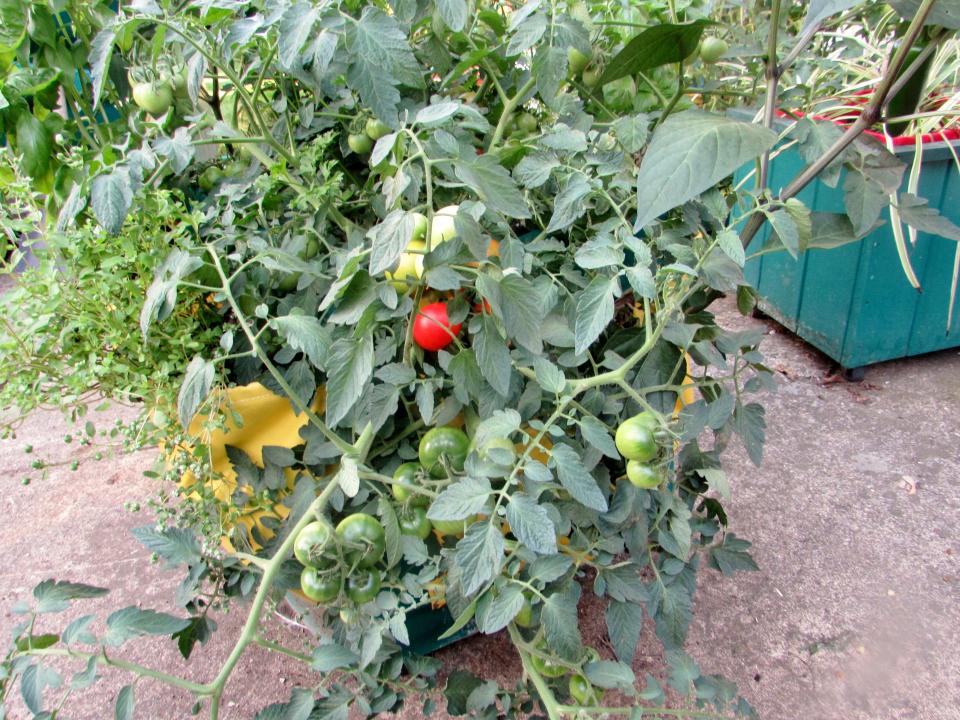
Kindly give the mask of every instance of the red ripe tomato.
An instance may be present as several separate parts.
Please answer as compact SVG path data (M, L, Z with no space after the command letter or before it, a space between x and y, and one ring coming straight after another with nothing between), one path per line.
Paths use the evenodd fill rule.
M413 338L420 347L428 351L437 351L449 345L460 331L463 324L450 325L446 302L436 302L424 306L419 311L414 321L413 330Z

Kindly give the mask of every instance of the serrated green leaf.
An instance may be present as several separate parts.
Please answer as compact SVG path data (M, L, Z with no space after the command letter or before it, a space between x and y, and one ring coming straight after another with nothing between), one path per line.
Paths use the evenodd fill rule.
M506 49L507 57L517 55L531 48L543 37L548 25L548 17L543 13L534 13L516 24L511 20L511 36Z
M554 199L553 204L553 211L546 232L551 233L562 231L567 228L586 213L588 206L585 200L592 190L589 180L583 174L578 172L570 176Z
M215 374L215 369L212 363L197 355L192 359L187 368L177 399L177 406L178 416L183 428L189 428L191 422L197 411L210 392L213 385Z
M455 32L461 32L466 24L468 10L465 0L436 0L436 5L438 13L446 26Z
M614 318L614 294L619 286L616 277L612 278L598 275L590 283L577 297L575 328L575 344L574 351L578 354L585 352L597 339Z
M336 341L330 349L329 368L327 385L326 418L328 425L335 427L346 417L362 394L372 375L374 360L373 333L367 333L361 339L345 338Z
M739 571L755 571L760 570L748 551L752 543L737 537L734 533L728 533L722 543L710 549L711 564L725 575L730 576Z
M473 337L473 347L482 375L496 392L505 398L509 394L512 371L512 364L509 350L500 335L495 321L490 315L484 314L481 319L481 328Z
M692 617L692 599L688 590L679 581L666 585L659 582L654 584L656 605L656 610L653 614L657 636L668 650L683 647Z
M696 110L688 110L670 116L656 129L640 167L637 179L637 200L638 214L634 229L640 230L662 214L687 202L725 178L746 162L753 159L772 146L776 140L776 133L761 126L736 121L729 118Z
M134 687L131 683L123 687L119 692L116 699L114 716L115 720L132 720L134 716L135 706L135 700Z
M619 460L621 456L617 450L609 429L603 423L591 416L583 416L580 421L580 426L581 432L585 440L592 446L608 457L615 460Z
M879 219L882 211L887 202L887 197L882 187L876 182L857 172L849 172L844 183L844 204L847 214L851 221L856 235L860 236L872 229Z
M394 210L387 215L382 222L370 229L367 234L372 241L372 248L370 258L370 275L377 275L395 266L401 255L413 238L416 222L413 214L402 210Z
M463 520L484 510L493 491L488 480L481 478L467 477L448 486L432 503L427 514L428 518L432 520Z
M99 31L90 44L90 53L88 58L90 65L90 75L93 95L92 106L95 111L99 106L108 72L114 44L116 37L116 30L113 25L109 25Z
M941 214L937 209L929 207L926 199L907 193L903 193L898 197L897 207L902 221L918 230L952 240L960 242L960 228Z
M332 341L331 331L319 318L297 314L271 318L268 324L283 337L286 344L293 350L304 353L312 365L321 371L327 367L328 355ZM302 398L308 402L310 398Z
M640 605L630 602L611 600L606 609L605 618L608 635L618 658L624 663L631 664L638 644L643 624L643 611Z
M474 191L486 205L512 219L525 219L531 217L529 208L522 194L510 174L493 155L481 155L465 160L459 160L454 163L454 169L457 177Z
M756 403L750 403L745 405L738 404L734 412L734 428L746 447L747 453L754 465L759 466L761 461L765 439L765 412L764 407Z
M506 516L512 532L525 546L539 554L549 555L557 552L556 529L546 509L538 504L533 498L524 493L515 493L510 497L510 501L506 508Z
M577 607L581 592L580 586L574 582L568 582L564 588L546 596L541 613L541 622L548 647L565 659L574 660L579 656L582 648Z
M608 508L607 502L599 488L596 481L585 468L578 453L569 446L561 443L554 446L551 452L551 460L555 465L555 470L562 485L571 495L576 500L587 507L604 513Z
M700 677L700 671L695 661L681 649L667 651L666 657L668 666L670 669L669 684L679 692L685 695L691 692L690 685Z
M492 634L498 632L506 627L520 611L523 605L523 595L519 586L511 584L506 586L493 597L486 605L484 611L477 619L478 629L485 634Z
M717 236L718 245L724 254L741 268L744 266L746 259L744 250L738 233L731 230L722 230Z
M513 170L514 177L523 186L531 189L540 187L549 180L552 171L561 165L559 161L553 154L537 153L531 153L523 158Z
M201 550L200 545L193 530L188 528L180 528L172 526L166 527L159 530L154 526L144 526L138 528L134 528L131 532L136 539L149 550L157 554L171 565L188 564L193 564L201 561Z
M108 173L97 176L92 182L91 191L91 207L98 221L107 233L114 235L118 234L121 230L133 199L133 193L129 173L125 167L119 166Z
M641 114L625 116L620 118L614 122L612 128L617 139L628 153L638 153L647 142L650 118L647 114Z
M87 615L74 619L64 630L60 639L65 645L76 644L96 644L96 637L88 628L95 618L93 615Z
M584 667L585 675L590 682L599 687L606 689L620 688L629 692L633 690L636 679L632 669L622 662L601 660L587 663Z
M37 602L37 613L50 613L63 611L69 607L69 601L79 599L88 599L100 597L108 593L109 589L77 583L48 579L35 586L32 593Z
M460 572L460 579L465 597L469 596L492 580L500 570L503 560L504 540L499 528L487 521L478 521L469 526L465 535L457 544L454 557Z
M255 715L254 720L309 720L314 709L315 703L312 691L302 688L294 688L291 692L291 699L286 703L273 704L263 709Z
M358 662L359 657L355 652L337 644L333 643L317 647L312 654L311 669L321 673L327 673L337 669L350 667Z
M178 618L168 614L151 610L143 610L133 606L116 611L107 618L107 632L104 636L103 641L105 645L117 646L132 638L147 635L171 635L184 629L191 623L189 619Z
M503 322L509 338L533 353L540 354L542 350L542 323L545 311L541 304L540 295L532 283L519 275L510 273L504 275L498 285L502 303Z
M401 535L395 508L386 496L380 496L378 503L378 510L384 530L386 555L388 568L393 567L399 562L401 555Z

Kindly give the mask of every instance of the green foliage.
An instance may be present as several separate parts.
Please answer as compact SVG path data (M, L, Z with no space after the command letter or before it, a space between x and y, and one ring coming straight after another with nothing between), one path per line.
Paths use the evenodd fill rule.
M216 629L208 613L233 598L250 600L250 615L232 657L259 643L329 674L322 694L295 687L289 701L262 709L259 718L371 716L398 709L408 693L434 688L437 663L409 652L408 618L420 608L445 606L455 619L450 635L473 622L481 633L508 630L527 673L511 692L463 673L451 673L447 686L448 711L480 717L569 714L570 676L585 677L597 696L614 689L642 713L665 696L652 677L641 691L629 669L645 618L652 620L670 667L669 682L687 707L727 714L752 712L725 680L704 674L684 651L699 573L756 570L747 542L728 532L723 503L731 491L720 459L735 437L759 463L766 431L764 411L750 396L772 384L754 333L724 330L707 307L724 292L750 309L739 230L748 216L767 217L776 231L771 242L796 253L858 232L875 220L877 192L898 182L897 165L881 152L851 151L838 160L864 176L848 187L848 216L812 216L798 200L732 188L726 178L768 151L778 139L774 130L722 115L725 89L752 94L764 53L761 33L706 18L707 6L528 3L517 9L449 0L373 4L348 0L317 5L134 3L90 26L83 99L90 109L120 102L124 126L97 126L78 152L56 158L72 171L50 203L58 222L42 264L16 292L42 372L38 385L19 379L0 392L26 410L50 401L72 408L91 391L143 401L148 430L172 449L165 478L197 481L165 493L158 527L138 530L137 537L169 565L186 565L176 616L130 607L108 616L106 633L94 636L89 620L71 624L44 652L73 641L112 649L83 657L109 664L113 647L141 634L170 634L186 657ZM286 399L307 423L295 448L263 447L261 463L237 447L224 448L237 481L215 468L194 421L207 432L256 421L223 401L222 389L256 382ZM323 552L346 587L366 567L373 590L355 602L343 591L321 606L299 594L301 565L289 559L298 530L320 517L333 526L358 513L379 530L375 541L340 533ZM644 411L652 420L653 443L644 456L663 483L650 490L631 485L613 438L619 424ZM423 457L419 441L430 428L460 426L472 441L465 458L445 453L404 477L420 492L394 491L396 467ZM29 641L8 662L35 714L60 681ZM309 655L263 639L256 630L263 613L283 599L314 638ZM437 302L462 330L439 352L423 351L411 330L420 307ZM706 27L732 38L742 77L713 91L723 70L695 58L696 45ZM139 82L167 82L175 102L159 119L122 100L117 67ZM583 646L577 605L586 591L601 597L615 660ZM137 666L126 669L188 689L216 716L231 667L203 686ZM400 533L404 505L426 501L434 535ZM830 132L809 121L796 127L802 152L814 155L831 144ZM41 147L43 114L20 115L17 147ZM907 220L942 228L942 220L908 198L900 201ZM402 284L386 276L406 254L416 261ZM116 698L116 717L133 713L133 684ZM413 245L418 213L428 218L424 246ZM590 56L589 65L570 73L571 49ZM16 17L0 42L22 43ZM51 596L54 608L76 596L66 587ZM514 622L528 602L532 621Z

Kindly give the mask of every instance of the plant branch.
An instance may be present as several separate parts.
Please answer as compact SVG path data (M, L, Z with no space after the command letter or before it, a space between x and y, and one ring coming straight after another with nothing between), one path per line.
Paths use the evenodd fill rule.
M814 162L795 177L779 196L779 203L795 196L804 188L867 129L875 123L904 62L908 51L922 30L925 22L936 0L924 0L904 36L871 100L860 115L841 137ZM748 246L765 221L765 214L755 213L748 221L741 235L741 241L744 247Z
M763 126L772 130L777 99L779 79L782 72L777 60L777 44L779 27L781 0L773 0L771 9L770 26L768 36L766 69L765 74L767 83L764 109ZM770 150L766 149L763 154L758 177L758 189L766 188L770 159Z

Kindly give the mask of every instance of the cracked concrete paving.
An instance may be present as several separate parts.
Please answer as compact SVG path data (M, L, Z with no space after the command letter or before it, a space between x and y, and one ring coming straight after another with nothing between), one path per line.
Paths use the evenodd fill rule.
M761 571L724 578L710 571L702 574L688 648L705 673L719 672L734 680L763 718L779 720L957 720L960 716L960 566L960 493L960 352L953 350L872 367L861 385L829 382L830 362L771 322L740 317L726 300L717 309L723 323L737 328L760 324L767 329L763 350L778 376L779 392L766 396L768 435L764 465L755 469L739 447L731 451L727 467L734 493L727 507L734 532L750 540ZM125 501L145 502L159 488L141 473L153 463L149 451L84 465L74 473L63 465L25 487L19 482L32 460L22 449L30 441L37 456L64 461L79 449L62 441L65 425L49 413L30 416L16 440L0 442L0 467L5 471L0 497L7 519L0 531L8 562L0 570L0 632L4 637L16 620L10 607L47 576L87 582L113 588L108 598L84 603L81 611L101 613L130 604L170 611L178 575L149 564L148 555L129 534L129 529L150 522L149 514L124 511ZM227 689L224 718L250 718L264 705L287 698L291 687L309 681L309 675L293 661L256 649L242 660ZM209 679L226 656L243 620L241 607L217 620L221 630L185 664L170 641L133 642L121 655L200 680ZM443 661L512 685L521 669L503 635L466 640L438 653ZM148 681L137 685L137 717L159 720L188 717L191 699L184 693ZM68 699L64 716L79 720L112 717L112 698L129 677L107 671L103 682ZM580 611L586 641L605 646L602 614L597 603L585 602ZM634 669L662 676L662 662L647 628ZM292 629L272 624L269 633L291 644L304 641ZM400 716L422 718L422 701L413 699ZM14 703L11 718L27 717L23 707Z

